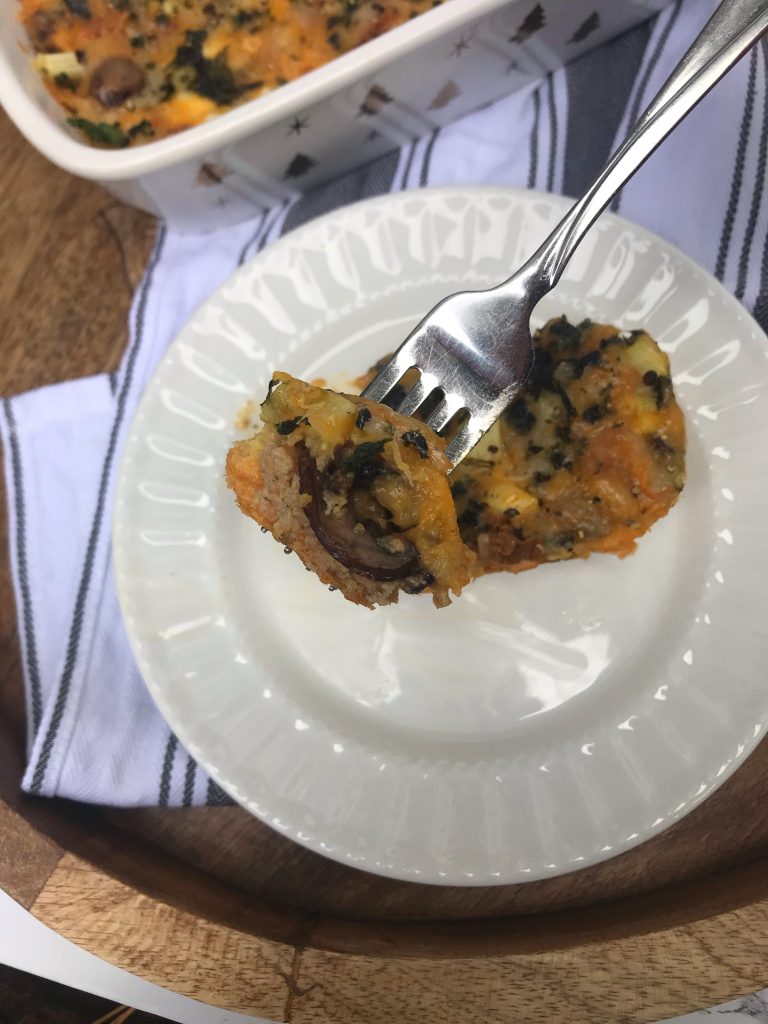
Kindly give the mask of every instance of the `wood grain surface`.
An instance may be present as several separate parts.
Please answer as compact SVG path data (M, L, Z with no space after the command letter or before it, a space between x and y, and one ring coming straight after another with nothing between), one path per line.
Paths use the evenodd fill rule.
M686 820L641 847L593 869L524 886L466 889L420 886L383 879L341 866L292 844L236 807L120 811L24 797L19 788L24 756L24 702L9 568L3 556L0 581L0 885L47 924L112 962L196 998L282 1020L315 1022L444 1021L646 1021L735 996L768 983L768 746L764 742L737 774ZM126 341L127 311L154 237L152 218L118 204L105 191L60 172L32 151L0 113L0 371L3 396L59 380L115 369ZM7 543L4 499L0 503L0 542Z

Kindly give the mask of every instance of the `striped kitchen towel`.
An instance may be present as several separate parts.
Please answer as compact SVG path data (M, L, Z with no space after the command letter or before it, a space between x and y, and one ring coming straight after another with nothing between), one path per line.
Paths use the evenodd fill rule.
M10 541L28 709L28 766L22 783L28 792L117 805L221 803L227 799L180 746L151 701L133 661L120 616L110 562L111 503L121 445L138 400L165 349L194 309L243 262L286 232L331 208L377 194L422 186L478 183L580 194L714 10L716 0L676 0L657 17L528 88L307 195L263 211L251 221L204 236L184 236L162 226L131 312L131 340L117 375L78 380L5 400L1 419L10 510ZM768 328L768 198L764 200L768 138L768 51L764 43L746 57L660 149L617 199L613 208L673 242L719 278Z

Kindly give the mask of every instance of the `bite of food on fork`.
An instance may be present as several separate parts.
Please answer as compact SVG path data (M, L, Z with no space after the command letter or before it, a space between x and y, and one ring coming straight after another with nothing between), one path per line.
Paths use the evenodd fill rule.
M396 602L401 591L412 594L429 591L437 607L443 606L469 582L475 555L461 540L448 479L451 465L445 454L445 442L427 425L362 397L337 394L277 372L261 410L263 426L256 436L233 445L227 458L227 479L241 509L295 553L323 582L341 591L350 601L370 607Z
M298 381L286 374L275 373L261 411L262 427L254 437L237 442L229 452L226 477L241 510L295 554L322 580L351 601L369 607L394 603L401 593L430 595L441 608L472 579L492 571L518 572L548 562L587 557L596 551L624 556L634 551L637 539L676 503L685 479L685 423L672 388L668 358L645 331L626 332L587 321L575 326L562 317L552 320L534 335L534 369L518 396L462 462L454 468L444 453L446 443L427 424L362 397L340 394ZM374 366L359 383L364 384L377 373Z

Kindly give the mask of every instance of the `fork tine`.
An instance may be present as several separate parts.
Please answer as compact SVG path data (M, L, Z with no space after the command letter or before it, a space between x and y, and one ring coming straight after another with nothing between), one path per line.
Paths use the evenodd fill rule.
M364 397L377 402L382 402L393 388L408 370L413 366L413 361L401 350L397 351L393 357L374 378L362 393Z
M464 407L462 401L454 396L451 400L443 398L440 403L432 413L427 417L425 422L429 426L437 433L446 426L452 418L460 409Z
M471 416L468 420L451 440L446 449L446 455L455 466L473 448L485 431L477 426L477 419Z
M397 412L404 415L413 415L423 403L425 399L429 396L434 389L434 385L429 382L427 375L422 374L420 378L403 399L397 407Z

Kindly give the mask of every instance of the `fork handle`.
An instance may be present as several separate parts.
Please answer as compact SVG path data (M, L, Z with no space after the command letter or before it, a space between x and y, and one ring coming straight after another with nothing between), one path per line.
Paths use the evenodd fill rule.
M587 192L574 205L542 245L512 279L517 283L526 278L527 290L533 305L555 286L571 256L590 227L616 194L672 130L721 78L768 29L768 0L723 0L674 71L636 123L633 129Z

